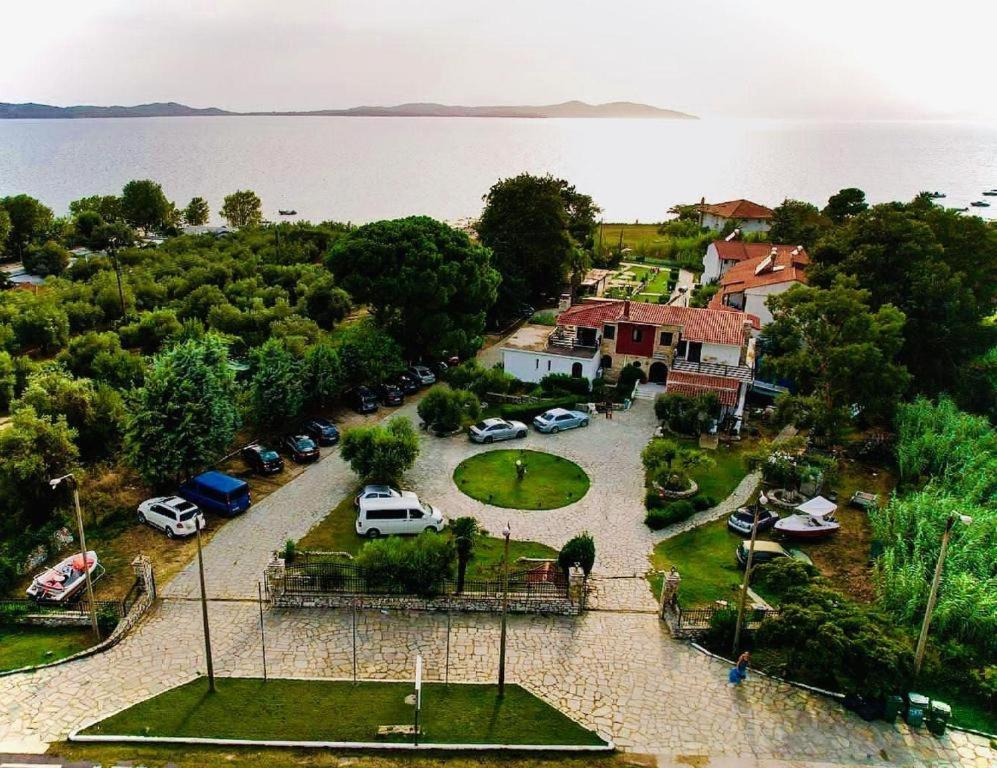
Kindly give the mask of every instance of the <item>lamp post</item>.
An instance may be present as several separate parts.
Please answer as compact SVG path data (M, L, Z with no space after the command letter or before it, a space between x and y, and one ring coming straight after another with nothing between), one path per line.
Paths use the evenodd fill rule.
M209 692L215 693L215 686L210 638L203 560L201 542L200 525L195 525L196 531L197 550L201 599L203 632L204 636Z
M65 481L69 484L72 491L82 559L90 616L93 631L98 643L101 638L96 612L90 568L87 559L87 549L78 491L78 484L74 475L70 473L63 476L50 480L50 485L53 490Z
M509 546L511 531L511 525L507 522L503 530L504 543L503 570L502 584L503 588L501 619L498 682L498 697L504 696L507 625L508 583L508 568Z
M112 260L116 275L117 285L121 312L122 324L125 319L126 311L121 275L120 265L117 256L117 237L111 237L108 241L107 250Z
M740 643L741 630L743 621L748 588L759 519L760 511L763 505L767 503L767 497L762 493L755 502L752 528L747 559L739 597L738 609L732 651L733 655L737 656Z
M928 632L937 600L938 589L952 529L957 520L966 525L972 524L972 518L967 515L949 515L942 537L940 549L930 590L927 604L915 652L914 669L915 678L919 673L922 665L926 647Z

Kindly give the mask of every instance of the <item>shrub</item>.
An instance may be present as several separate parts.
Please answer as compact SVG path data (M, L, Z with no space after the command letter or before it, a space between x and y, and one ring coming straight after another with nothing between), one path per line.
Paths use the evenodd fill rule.
M591 389L589 379L581 377L574 377L570 375L561 373L557 373L544 376L540 383L542 389L546 392L563 392L587 397Z
M578 563L587 577L590 573L595 562L595 546L593 537L586 531L569 540L562 548L558 555L558 565L566 574L569 568Z
M659 530L665 526L684 521L695 513L695 509L690 501L680 500L649 510L645 518L645 524L653 530Z
M292 539L288 538L285 542L282 554L285 563L290 564L295 560L296 550L296 542Z
M405 471L411 467L419 453L419 442L411 421L404 417L395 417L385 426L357 427L349 430L344 434L341 444L341 455L364 481L395 483Z
M450 537L440 536L431 532L425 532L414 538L390 537L369 543L360 552L355 561L362 568L369 590L399 592L407 594L430 595L438 593L444 581L451 577L455 554L454 545Z
M503 418L510 419L517 419L528 422L534 417L550 409L558 407L572 409L577 402L577 396L566 396L565 397L546 399L535 403L505 404L500 407L500 413Z
M716 505L716 501L714 497L704 494L698 494L690 500L696 512L703 511L711 508Z
M445 432L450 432L460 428L464 422L476 420L480 414L480 402L473 393L465 390L455 390L446 385L437 385L432 388L418 404L417 411L421 419L428 425Z
M720 416L721 408L719 400L714 393L704 393L693 397L689 397L676 393L665 393L655 398L655 415L673 431L683 434L700 434L705 423Z
M643 370L633 365L627 365L621 371L617 383L617 392L618 396L623 398L630 397L637 382L643 383L647 381L647 377Z
M17 578L17 571L13 560L9 558L0 556L0 594L7 594L13 587ZM0 614L0 623L2 623L2 614Z
M645 497L645 507L649 510L661 509L666 503L665 499L655 490L647 490Z
M42 245L30 247L23 257L22 262L23 266L28 273L42 277L62 274L68 266L70 259L70 253L55 241L49 240Z
M753 585L781 597L792 587L808 585L818 574L815 567L794 558L781 558L769 563L762 564L753 568L751 578Z
M737 619L737 608L731 608L715 611L710 618L709 628L703 634L700 639L701 644L717 653L725 656L730 653L733 643ZM741 642L742 647L751 648L751 633L742 627Z

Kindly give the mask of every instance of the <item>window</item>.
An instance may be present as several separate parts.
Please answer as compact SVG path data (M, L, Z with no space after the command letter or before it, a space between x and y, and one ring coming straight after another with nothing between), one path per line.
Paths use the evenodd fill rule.
M638 342L642 341L642 329L635 327L632 331L632 342Z
M419 509L409 509L409 518L412 520L416 520L423 519L424 515L423 511Z
M604 325L604 339L611 340L615 338L616 325Z
M660 337L659 344L662 346L671 346L673 342L673 332L661 332Z
M605 355L601 358L600 367L604 369L611 369L613 362L611 355Z
M366 517L368 521L373 520L404 520L406 517L406 510L402 509L372 509L367 511Z
M539 368L539 362L540 362L539 358L536 358L535 362L536 364L536 366L535 366L538 371Z
M551 362L549 359L547 362L547 370L550 371L551 369Z

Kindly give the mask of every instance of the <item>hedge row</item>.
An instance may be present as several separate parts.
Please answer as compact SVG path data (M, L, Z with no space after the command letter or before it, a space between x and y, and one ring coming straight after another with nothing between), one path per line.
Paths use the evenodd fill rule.
M529 422L536 416L552 408L558 407L572 409L579 400L578 396L572 395L558 398L545 399L538 402L517 404L505 404L499 407L502 418L523 420Z

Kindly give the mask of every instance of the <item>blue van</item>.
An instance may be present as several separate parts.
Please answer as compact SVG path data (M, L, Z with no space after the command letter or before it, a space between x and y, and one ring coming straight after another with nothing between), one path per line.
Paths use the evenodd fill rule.
M179 495L204 510L227 516L234 516L246 511L251 503L250 488L246 482L217 471L208 471L184 483L179 490Z

